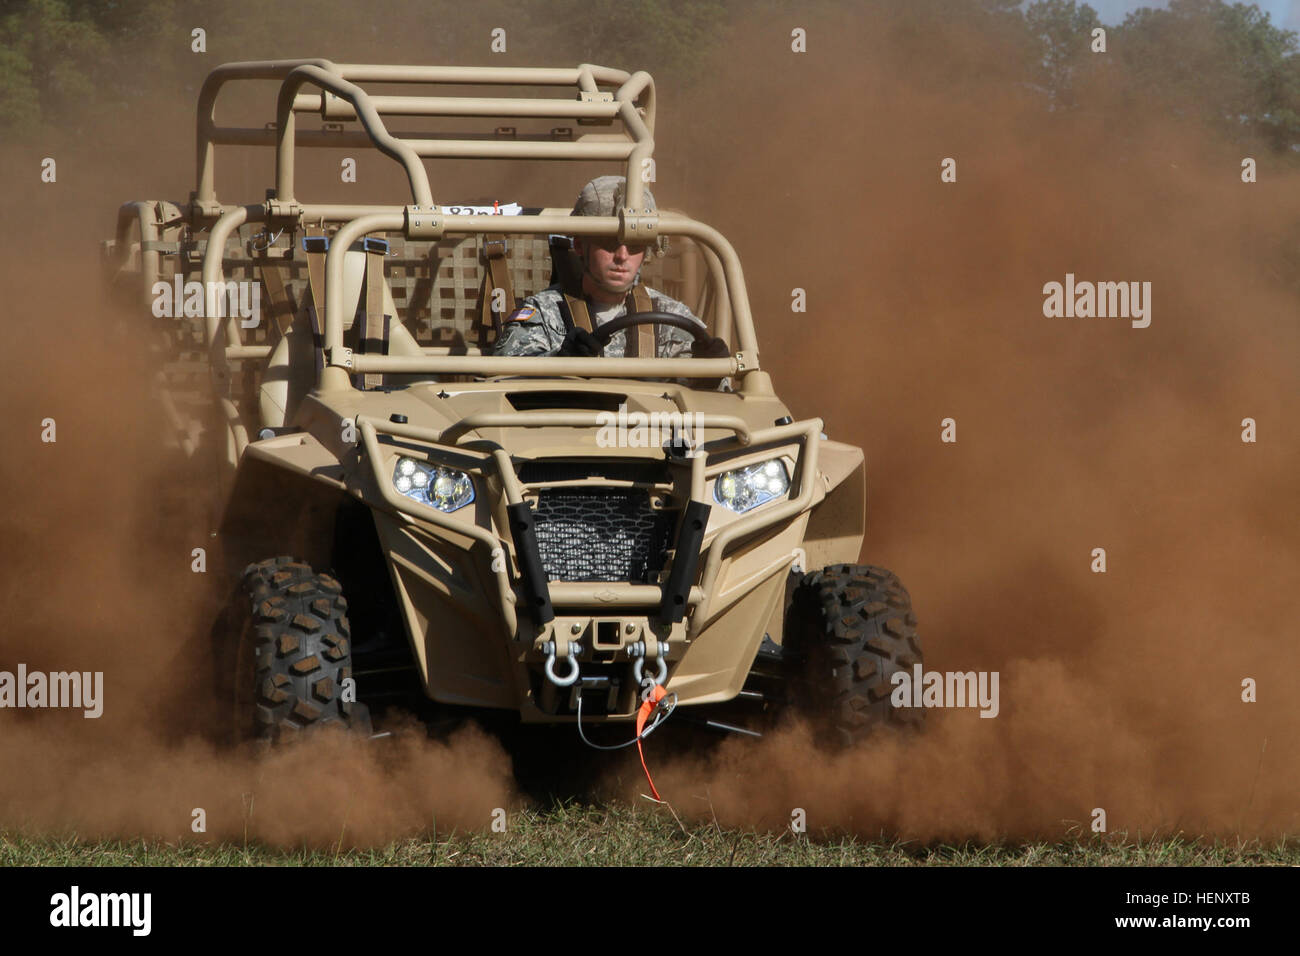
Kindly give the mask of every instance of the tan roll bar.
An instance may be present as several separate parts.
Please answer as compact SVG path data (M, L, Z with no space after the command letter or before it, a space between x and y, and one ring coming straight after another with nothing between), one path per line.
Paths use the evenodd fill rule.
M405 167L415 205L433 205L420 157L515 158L561 160L626 160L629 206L641 205L643 161L652 158L655 100L653 79L645 72L632 73L585 63L573 69L337 65L325 59L238 62L217 67L207 78L200 93L197 130L197 186L194 203L205 216L221 215L215 191L215 145L274 145L277 157L277 198L286 204L293 199L294 152L297 146L315 147L372 145ZM625 144L586 136L563 142L542 142L523 137L478 137L462 134L391 133L383 121L382 115L499 118L539 117L571 120L576 124L621 120ZM235 80L281 80L274 130L218 126L215 117L216 100L224 85ZM359 84L365 82L436 85L573 87L573 98L394 96L371 96ZM295 113L318 112L326 119L359 120L365 135L317 131L296 131ZM319 93L299 93L304 84L318 87Z
M451 215L437 203L423 159L435 157L624 161L629 193L618 216L574 218L554 212L509 217L509 233L618 237L629 243L653 241L661 235L688 237L697 242L719 295L718 333L736 342L731 359L603 358L598 373L619 377L736 377L742 386L765 392L766 375L758 374L758 350L741 267L734 249L717 230L679 214L643 208L643 163L654 156L655 89L652 77L585 63L571 69L388 66L334 63L326 58L225 64L210 73L200 93L198 120L198 184L191 206L191 218L211 225L202 271L204 283L222 283L224 242L242 223L331 220L342 224L331 240L326 262L324 334L325 363L318 384L324 390L351 388L351 375L358 372L493 375L591 375L594 369L580 358L452 355L447 348L425 347L420 356L355 355L343 346L342 281L344 253L357 241L373 233L399 233L412 240L501 233L505 223L499 215ZM319 205L299 203L294 193L297 146L371 145L403 166L413 201L407 205ZM470 134L392 133L383 116L571 119L576 125L609 124L614 129L556 141L535 137ZM270 146L276 150L275 195L260 206L227 206L216 200L214 147L226 144ZM218 126L214 115L217 99L225 84L237 80L279 80L274 128L256 129ZM571 88L572 100L554 96L533 97L369 95L362 83ZM205 333L219 384L230 360L264 357L269 347L244 345L238 322L209 317ZM298 131L296 115L312 111L327 119L359 122L361 131Z

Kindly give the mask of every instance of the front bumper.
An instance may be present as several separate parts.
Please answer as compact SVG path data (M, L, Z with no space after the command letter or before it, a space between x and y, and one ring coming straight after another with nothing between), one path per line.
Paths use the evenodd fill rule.
M670 687L684 704L724 701L738 693L768 623L783 598L785 576L800 547L807 514L824 493L817 478L817 449L822 422L815 419L751 431L731 427L731 436L708 441L674 463L679 472L672 489L678 517L666 566L648 582L555 580L546 572L537 543L532 504L539 488L522 482L515 463L501 447L484 450L459 444L472 429L463 422L442 431L360 417L357 422L376 491L390 510L375 513L428 696L445 702L517 709L526 720L569 720L570 688L556 687L543 674L548 647L563 660L572 644L580 645L581 678L606 706L584 710L584 719L630 719L636 707L630 673L638 648L652 648L649 664L664 656ZM461 512L446 514L398 493L389 478L398 455L420 455L435 463L471 472L490 491ZM740 516L709 504L709 483L721 472L761 457L783 456L793 467L789 496ZM586 413L544 413L546 427L593 425ZM511 424L529 426L530 413L514 413ZM495 631L505 640L484 640Z

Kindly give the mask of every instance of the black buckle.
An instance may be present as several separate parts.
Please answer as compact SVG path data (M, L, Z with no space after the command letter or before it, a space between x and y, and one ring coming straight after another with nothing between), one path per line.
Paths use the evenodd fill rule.
M329 247L329 237L325 236L310 236L304 235L302 238L302 247L305 253L320 253L327 252Z
M388 240L368 237L367 237L362 240L363 250L368 253L375 252L381 253L387 256L390 246Z

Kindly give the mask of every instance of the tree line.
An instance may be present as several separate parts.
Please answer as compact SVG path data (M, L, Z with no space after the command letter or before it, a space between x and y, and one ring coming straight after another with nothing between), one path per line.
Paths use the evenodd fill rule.
M1079 110L1117 91L1163 113L1207 124L1230 140L1291 155L1300 152L1300 51L1296 32L1279 29L1258 6L1221 0L1172 0L1166 9L1140 8L1117 24L1102 25L1094 8L1074 0L856 0L828 0L795 6L770 0L489 0L414 4L400 0L317 0L310 2L252 0L0 0L0 131L20 135L47 125L74 122L88 112L122 109L165 90L192 95L211 65L229 60L299 56L337 49L341 39L375 61L492 63L485 39L492 24L508 24L513 48L535 64L591 60L642 65L686 85L700 81L707 58L720 52L737 23L760 16L813 20L821 13L883 19L903 38L928 45L926 63L944 62L944 82L959 82L963 73L998 71L1000 79L1035 92L1046 111ZM191 32L201 26L212 46L206 59L193 56ZM1097 54L1098 30L1104 30L1105 55Z

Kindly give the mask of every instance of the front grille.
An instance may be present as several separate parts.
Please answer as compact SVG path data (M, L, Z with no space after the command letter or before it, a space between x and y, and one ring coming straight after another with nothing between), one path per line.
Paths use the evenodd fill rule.
M652 509L647 492L621 489L548 489L540 492L535 509L535 531L544 570L551 581L649 582L649 576L662 570L677 512Z

